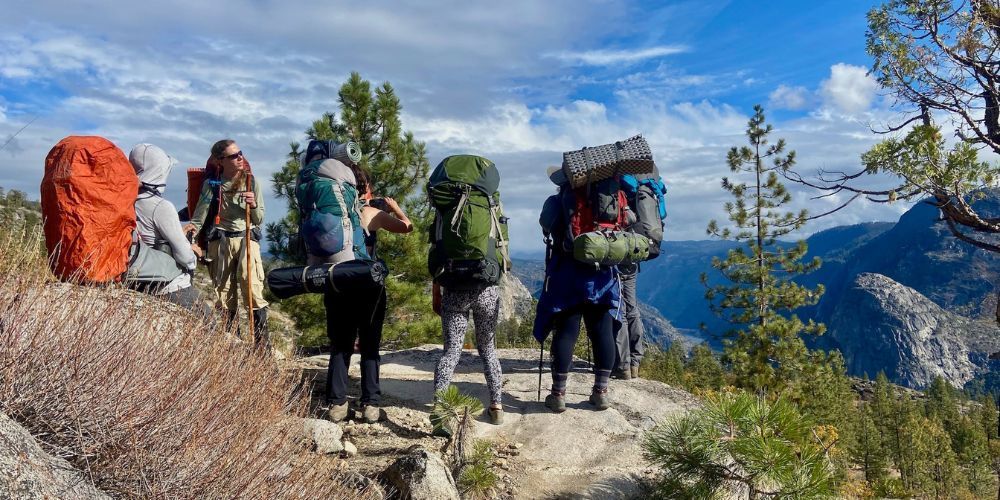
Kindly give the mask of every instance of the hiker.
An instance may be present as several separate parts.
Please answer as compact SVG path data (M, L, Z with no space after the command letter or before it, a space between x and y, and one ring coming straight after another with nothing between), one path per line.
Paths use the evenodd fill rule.
M616 353L614 333L620 325L621 288L616 267L588 264L575 259L568 230L572 225L565 207L572 206L578 190L589 190L589 186L573 189L566 181L562 169L553 166L549 173L550 179L558 186L558 192L545 200L540 221L547 244L544 286L537 305L533 335L542 342L552 331L552 381L551 392L545 399L545 406L558 414L566 410L565 397L568 375L571 368L574 347L578 337L582 320L593 347L595 364L594 368L595 380L589 400L598 410L608 409L608 384Z
M328 337L331 344L331 354L328 368L327 387L328 418L336 422L346 418L349 411L347 398L348 374L351 358L357 341L361 357L361 395L359 401L361 419L367 423L375 423L382 417L379 407L381 395L379 380L380 346L387 299L385 287L378 287L374 291L349 289L329 291L324 294ZM392 198L372 198L371 187L366 174L358 167L350 168L333 158L323 160L324 168L344 170L345 182L350 183L351 175L358 194L352 204L360 205L360 224L363 229L364 253L351 253L351 259L377 260L377 239L379 230L402 234L412 232L413 226L405 213ZM322 258L310 254L310 261L339 264L337 260L344 257ZM370 204L361 205L370 199Z
M631 232L644 237L649 241L649 259L656 259L660 254L665 228L667 189L654 163L650 172L646 173L626 174L621 176L621 186L627 203L637 219L625 229ZM636 296L638 275L641 271L641 263L635 262L618 266L625 312L621 328L617 331L616 340L617 353L615 366L612 373L613 378L627 379L639 377L639 367L645 351L645 334Z
M615 333L615 339L616 355L611 377L626 380L639 377L639 366L645 351L644 328L639 310L636 289L637 278L639 273L639 264L633 263L625 265L618 266L619 277L621 285L622 308L624 313L624 319Z
M260 251L260 226L265 216L259 181L251 173L249 164L237 143L229 138L214 143L206 168L210 175L203 184L190 224L186 228L196 234L205 229L208 248L204 252L216 293L216 308L224 311L228 329L237 317L240 300L246 301L248 281L251 289L251 305L255 347L271 350L267 322L268 304L263 297L263 284L264 274ZM249 243L245 237L247 227L245 218L247 206L249 210L251 237ZM249 244L250 260L249 270L247 264L247 250ZM203 250L195 244L196 253ZM248 178L252 189L247 190Z
M437 393L448 388L459 361L468 324L468 314L471 309L475 322L476 346L483 361L485 376L490 395L488 413L491 424L500 424L503 420L501 394L502 372L495 346L495 337L500 305L498 284L502 276L511 267L507 249L507 228L499 198L499 172L494 164L486 158L469 155L455 155L442 160L430 177L427 188L429 198L435 209L435 217L431 232L431 248L428 259L429 269L433 278L433 310L441 317L444 342L444 352L435 369L434 388Z
M133 147L129 155L129 160L139 179L139 193L134 204L137 222L136 230L143 243L155 249L171 255L179 267L185 271L172 280L152 289L153 293L203 316L208 321L212 316L197 290L192 285L192 276L197 264L197 258L193 246L185 236L174 205L162 197L166 187L166 180L176 160L165 153L163 149L149 143L142 143Z

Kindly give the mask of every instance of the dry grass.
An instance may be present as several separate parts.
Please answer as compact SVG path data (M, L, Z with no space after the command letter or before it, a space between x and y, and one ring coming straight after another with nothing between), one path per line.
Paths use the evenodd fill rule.
M308 397L297 384L300 375L280 370L273 361L214 331L176 306L117 287L95 288L54 282L49 275L38 234L0 233L0 409L30 430L52 453L67 458L103 490L115 496L151 498L351 498L360 494L346 488L335 471L336 461L311 455L300 438L301 421L294 417L305 415Z

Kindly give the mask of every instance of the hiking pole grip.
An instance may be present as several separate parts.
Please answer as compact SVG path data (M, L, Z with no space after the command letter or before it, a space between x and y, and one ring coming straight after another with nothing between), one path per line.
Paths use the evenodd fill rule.
M249 340L254 342L256 348L256 340L254 328L252 289L252 285L251 281L252 277L251 266L252 263L250 245L251 247L251 226L250 207L244 198L245 210L245 228L244 243L246 255L245 282L246 280L246 301L248 324ZM246 176L246 191L252 191L252 179L249 173Z

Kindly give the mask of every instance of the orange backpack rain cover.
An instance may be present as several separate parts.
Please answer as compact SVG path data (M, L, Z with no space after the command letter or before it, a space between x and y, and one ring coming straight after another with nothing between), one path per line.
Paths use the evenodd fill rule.
M45 172L41 185L41 203L44 220L44 232L51 270L61 280L76 280L86 283L101 283L118 280L127 269L132 233L136 226L134 204L138 191L138 179L131 164L122 151L107 139L94 136L69 136L58 143L48 154L45 161Z

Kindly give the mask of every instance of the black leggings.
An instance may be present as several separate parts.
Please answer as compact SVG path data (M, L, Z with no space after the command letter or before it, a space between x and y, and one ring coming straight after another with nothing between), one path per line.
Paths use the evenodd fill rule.
M611 372L616 353L613 331L613 319L607 306L587 304L573 308L560 314L555 321L556 327L553 339L552 351L553 355L553 375L569 373L572 362L573 350L579 335L581 316L585 324L587 333L593 344L595 357L595 371L598 375L603 371Z
M342 293L328 292L324 295L324 304L326 311L327 334L331 343L331 353L327 378L327 403L332 404L343 404L347 400L348 372L354 348L355 339L359 339L361 358L361 396L360 400L363 405L378 405L381 395L379 384L379 351L386 308L386 297L385 288L365 293L349 292Z

